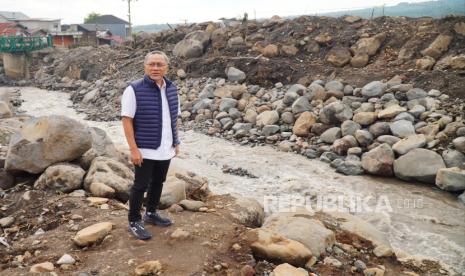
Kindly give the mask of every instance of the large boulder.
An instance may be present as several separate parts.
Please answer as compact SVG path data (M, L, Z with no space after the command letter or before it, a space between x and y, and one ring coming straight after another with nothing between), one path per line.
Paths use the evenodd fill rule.
M274 261L285 262L298 266L303 266L312 257L312 253L306 246L299 242L294 240L288 239L282 236L262 228L249 230L246 235L247 241L249 243L254 255Z
M176 44L173 50L173 54L179 57L192 58L199 57L203 55L204 51L210 40L210 34L204 31L198 30L187 34L185 38Z
M320 119L322 123L329 124L335 124L346 121L351 119L353 115L352 109L347 105L339 101L335 101L325 106L320 112Z
M444 161L440 155L433 151L425 149L413 149L406 154L394 161L394 172L396 176L401 179L409 181L414 180L430 183L435 183L436 173L437 175L438 170L445 167Z
M325 253L326 248L332 246L335 242L335 234L324 226L320 221L311 218L311 214L303 211L292 213L277 213L272 215L267 218L262 228L264 228L280 235L286 238L297 241L309 248L313 255L317 257L321 254Z
M377 147L363 154L361 160L363 169L369 174L385 176L389 176L393 175L393 165L395 157L394 156L394 152L388 144L382 144Z
M234 195L234 201L229 208L231 210L231 214L234 219L240 223L248 227L259 227L263 225L264 219L264 210L262 205L256 200L252 198L244 197L238 195Z
M460 168L456 167L450 168L443 168L438 170L436 177L436 185L440 188L447 191L458 192L465 190L465 170L461 170Z
M101 156L94 159L84 180L84 188L95 196L102 197L108 197L110 198L115 197L124 202L128 200L129 196L129 192L134 180L134 173L125 165L111 158Z
M441 34L436 37L436 38L429 46L428 48L427 48L420 52L425 56L429 56L433 58L437 59L441 56L443 52L447 51L449 45L453 38L452 36L448 35Z
M34 188L39 189L47 189L58 190L64 192L70 192L77 189L81 188L85 172L82 168L76 165L67 163L59 163L51 166L46 169L34 184Z
M67 161L71 161L78 158L92 147L91 133L87 127L75 120L64 116L57 115L45 116L47 117L32 118L24 123L20 131L11 136L9 148L5 164L5 168L9 171L23 171L35 174L43 172L49 166L55 163Z

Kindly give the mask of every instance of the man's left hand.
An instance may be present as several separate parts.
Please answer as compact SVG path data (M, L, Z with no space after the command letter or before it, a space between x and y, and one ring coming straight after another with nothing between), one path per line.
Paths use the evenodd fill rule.
M175 156L178 156L180 152L180 148L179 145L176 145L175 148Z

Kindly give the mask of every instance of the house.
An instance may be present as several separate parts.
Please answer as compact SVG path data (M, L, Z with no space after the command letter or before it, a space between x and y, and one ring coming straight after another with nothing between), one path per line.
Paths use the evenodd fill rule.
M102 30L106 30L110 31L112 35L120 37L124 40L125 40L131 35L129 32L129 22L112 15L103 15L97 17L86 24L82 25L94 24L98 26L98 29Z
M16 23L20 25L25 27L30 35L43 35L50 34L56 32L61 32L61 19L50 19L30 18L26 15L20 12L0 11L0 23Z
M0 11L0 23L4 23L13 21L17 20L21 20L28 19L30 18L24 14L20 12L14 12L4 11Z
M14 22L3 22L5 23L0 23L0 36L26 36L30 35L26 27L18 23Z

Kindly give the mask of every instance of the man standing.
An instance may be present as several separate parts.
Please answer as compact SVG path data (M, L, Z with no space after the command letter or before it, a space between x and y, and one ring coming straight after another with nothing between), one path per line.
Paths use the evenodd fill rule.
M126 139L130 149L132 162L135 166L135 180L130 192L129 203L129 231L138 239L149 239L153 236L145 229L140 212L144 195L147 190L146 212L143 218L145 222L160 226L168 226L173 223L167 218L163 218L155 211L159 202L171 159L179 153L179 142L176 125L178 116L180 112L180 106L176 86L170 81L164 77L168 70L169 60L166 54L160 51L153 51L146 55L144 61L144 77L131 83L123 93L121 116Z

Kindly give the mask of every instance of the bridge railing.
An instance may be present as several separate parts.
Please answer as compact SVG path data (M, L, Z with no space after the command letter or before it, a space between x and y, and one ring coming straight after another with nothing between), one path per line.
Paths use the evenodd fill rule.
M0 36L0 52L28 52L36 50L45 49L43 48L53 47L52 37L50 36L29 36L31 37L23 36Z

